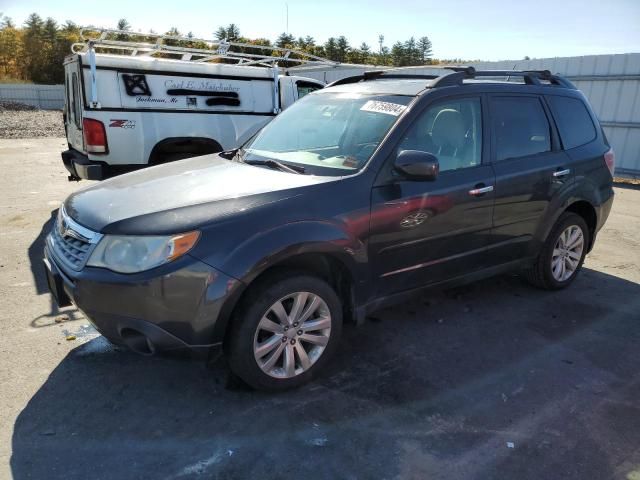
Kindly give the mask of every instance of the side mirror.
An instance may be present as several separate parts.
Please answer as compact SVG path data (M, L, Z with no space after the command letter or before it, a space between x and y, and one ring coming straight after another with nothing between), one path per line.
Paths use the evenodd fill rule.
M431 181L437 178L439 171L439 163L436 156L427 152L415 150L402 150L397 155L394 166L395 170L407 178L414 180L426 180Z

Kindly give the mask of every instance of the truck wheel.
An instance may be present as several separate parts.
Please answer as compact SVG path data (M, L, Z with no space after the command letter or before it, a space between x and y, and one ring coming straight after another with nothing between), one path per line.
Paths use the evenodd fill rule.
M527 280L536 287L551 290L555 290L565 288L575 279L582 267L590 240L590 232L584 219L575 213L565 212L558 220L548 236L534 265L526 272Z
M250 291L244 299L232 324L227 354L231 370L249 385L259 390L278 391L296 387L306 383L322 370L338 345L342 326L342 308L340 300L331 286L321 279L302 272L283 272L283 274L263 280Z

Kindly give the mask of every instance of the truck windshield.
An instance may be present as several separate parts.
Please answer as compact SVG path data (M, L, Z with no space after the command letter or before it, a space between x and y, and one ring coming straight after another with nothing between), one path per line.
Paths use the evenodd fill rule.
M279 115L244 146L244 161L272 159L285 163L304 165L306 173L322 175L349 175L360 169L364 166L389 130L414 97L394 95L371 95L348 93L323 93L312 94L297 102Z

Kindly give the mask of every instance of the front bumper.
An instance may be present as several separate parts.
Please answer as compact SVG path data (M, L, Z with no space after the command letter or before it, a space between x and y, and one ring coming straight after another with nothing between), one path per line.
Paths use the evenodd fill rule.
M76 273L64 268L57 262L47 246L45 250L45 266L50 288L61 306L72 303L80 309L99 332L115 344L124 345L141 354L151 354L163 351L185 349L204 352L216 347L221 347L230 307L241 291L241 282L218 271L206 264L188 255L168 264L149 271L136 274L119 274L104 269L87 267Z

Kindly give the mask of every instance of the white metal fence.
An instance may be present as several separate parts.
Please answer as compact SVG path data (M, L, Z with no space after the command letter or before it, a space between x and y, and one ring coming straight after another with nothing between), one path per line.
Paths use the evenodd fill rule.
M0 84L0 100L5 101L14 101L34 106L41 109L52 110L63 109L64 103L64 85L46 85L24 84Z
M478 69L521 70L549 70L567 77L586 95L599 118L607 136L616 153L616 175L640 177L640 53L539 59L523 61L486 62L472 65ZM379 70L380 67L363 67L320 70L305 73L304 75L329 82L370 70ZM410 67L396 70L409 70L414 73L439 73L443 71L425 67Z

